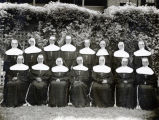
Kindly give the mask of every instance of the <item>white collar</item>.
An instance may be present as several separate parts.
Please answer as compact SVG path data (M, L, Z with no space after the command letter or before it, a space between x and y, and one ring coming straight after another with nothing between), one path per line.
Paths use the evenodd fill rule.
M23 51L18 48L12 48L8 50L4 53L7 55L18 55L23 54Z
M97 65L93 67L93 71L96 72L106 73L110 73L111 72L111 68L105 65Z
M135 52L134 53L135 56L150 56L151 54L152 53L144 49L139 49L141 50L138 50Z
M46 65L42 63L38 63L38 64L32 66L32 69L35 70L49 70L49 67Z
M117 50L119 51L115 51L114 54L115 57L123 57L128 58L129 56L129 55L126 51L122 50Z
M15 71L13 70L24 71L29 69L29 67L27 65L23 64L16 64L12 66L11 65L10 70L12 70Z
M53 44L51 44L49 45L45 47L44 46L44 51L59 51L60 49L61 48Z
M133 71L133 69L127 66L120 66L122 67L118 67L116 70L117 73L132 73Z
M31 46L25 49L25 53L29 54L32 53L37 53L41 52L41 49L35 46Z
M61 47L61 51L76 51L76 47L71 44L66 44Z
M136 70L137 73L139 74L152 75L154 74L154 72L151 68L147 66L146 67L142 66L144 67L141 67L137 69Z
M101 49L103 48L99 49L97 53L96 54L97 56L108 55L109 55L108 51L105 49Z
M60 66L58 66L52 67L52 72L68 72L69 69L66 67L62 65Z
M87 71L89 69L83 65L76 65L78 66L74 66L73 69L76 70Z
M82 54L95 54L95 51L88 47L86 47L84 48L79 51L81 55Z

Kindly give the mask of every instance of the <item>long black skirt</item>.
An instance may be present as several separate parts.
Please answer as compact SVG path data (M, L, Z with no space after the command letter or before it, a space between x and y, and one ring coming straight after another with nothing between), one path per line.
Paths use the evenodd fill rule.
M114 86L109 84L105 84L94 82L92 86L91 93L92 102L92 106L103 107L113 107L114 105Z
M58 81L53 81L50 83L49 90L49 106L54 107L62 107L67 105L68 101L68 82L64 81L56 82Z
M14 107L23 105L25 102L25 97L28 87L29 83L24 81L17 80L15 81L10 81L8 82L6 87L7 89L6 102L6 106L10 107Z
M84 107L89 106L90 101L89 100L88 93L89 95L89 90L86 84L80 81L75 81L71 86L70 96L70 100L72 104L76 107Z
M156 108L157 108L157 100L156 89L150 85L139 85L138 90L138 98L139 104L141 108L141 109L146 110L152 110Z
M28 102L32 105L42 105L47 103L47 95L48 87L47 83L43 81L39 82L38 81L34 81L30 84L29 91L27 97L27 102Z
M117 84L116 87L116 104L118 107L122 107L134 109L136 107L137 103L136 88L133 84L129 84L119 83L121 84Z

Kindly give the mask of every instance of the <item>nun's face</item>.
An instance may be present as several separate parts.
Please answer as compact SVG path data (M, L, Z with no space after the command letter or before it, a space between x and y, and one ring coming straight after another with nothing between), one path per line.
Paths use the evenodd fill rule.
M122 65L123 66L127 66L128 64L128 59L123 59L121 63Z
M101 48L105 48L106 46L106 44L103 40L101 43L100 41L100 46Z
M118 45L119 50L124 49L124 43L120 42Z
M71 42L71 38L68 38L64 41L66 41L66 44L70 44Z
M17 42L15 43L12 42L11 44L12 48L17 48L18 47L18 43Z
M79 57L78 59L77 57L77 63L78 65L83 64L83 58Z
M57 59L56 64L59 66L63 64L63 63L62 59Z
M105 58L104 57L100 57L99 60L99 65L104 65L105 63Z
M43 63L44 58L42 57L44 56L38 56L38 60L37 58L38 63Z
M139 49L143 49L145 46L144 42L143 41L139 41L138 45Z
M24 63L23 62L23 58L22 57L18 57L17 59L17 63L20 64Z
M144 66L148 66L149 64L148 59L144 59L146 60L142 60L142 65Z
M33 40L30 40L29 44L32 46L36 45L35 44Z
M85 47L90 47L90 41L85 41L84 43Z
M49 39L50 44L54 44L55 43L55 39Z

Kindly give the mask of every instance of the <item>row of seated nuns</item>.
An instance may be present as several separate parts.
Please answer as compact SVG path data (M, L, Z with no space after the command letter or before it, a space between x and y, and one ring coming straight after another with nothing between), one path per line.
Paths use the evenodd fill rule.
M134 54L134 58L133 63L135 67L131 68L129 65L129 54L124 49L124 42L119 42L118 46L119 50L115 51L112 60L109 59L109 54L105 47L106 47L105 41L100 41L100 49L96 52L90 48L90 41L85 39L84 43L85 47L81 49L77 56L76 47L71 44L71 37L66 35L66 43L61 48L54 44L56 38L52 35L49 40L50 44L42 50L35 45L35 39L30 37L29 42L30 46L23 51L18 48L18 40L12 40L11 44L11 48L6 51L6 59L4 63L4 69L6 72L4 90L4 98L1 104L8 107L14 107L24 105L24 106L37 105L47 105L52 107L56 106L61 107L70 104L74 105L76 107L94 106L99 107L111 107L115 106L129 108L133 109L138 108L146 110L151 110L157 107L156 88L157 90L157 78L153 70L149 66L149 60L152 53L145 49L145 45L143 41L138 42L139 49ZM113 62L114 66L110 66L110 62ZM97 58L99 62L95 62Z

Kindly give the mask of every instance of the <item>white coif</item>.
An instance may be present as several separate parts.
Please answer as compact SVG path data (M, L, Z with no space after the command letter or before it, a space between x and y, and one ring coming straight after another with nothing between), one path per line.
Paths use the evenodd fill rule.
M49 67L46 65L42 63L38 63L40 64L33 65L32 68L34 70L49 70Z
M32 53L37 53L41 52L41 49L35 46L31 46L25 49L25 53L29 54Z
M4 53L7 55L19 55L23 54L23 51L17 48L12 48L8 50Z
M73 69L75 70L88 71L88 68L82 65L76 65L78 66L74 66Z
M122 50L117 50L119 51L115 51L114 54L115 57L121 57L128 58L129 56L129 55L126 51Z
M141 67L137 69L136 70L137 73L139 74L152 75L154 74L154 72L150 67L146 66L147 67Z
M45 47L44 46L44 51L59 51L60 49L61 48L53 44L51 44L49 45Z
M111 68L105 65L97 65L93 67L93 71L95 72L106 73L110 73L111 72Z
M135 52L134 53L135 56L150 56L151 54L152 53L144 49L141 49Z
M84 48L79 51L81 55L82 54L95 54L95 51L90 48Z
M76 51L76 47L71 44L66 44L61 47L61 51Z
M11 65L10 70L12 70L15 71L13 70L24 71L29 69L29 67L27 65L23 64L16 64L12 66Z
M97 56L108 55L109 55L108 51L105 49L99 49L97 53L96 54Z
M52 72L67 72L69 69L66 67L62 65L58 66L52 67Z
M118 73L132 73L133 71L133 69L127 66L122 66L116 69L117 74Z

